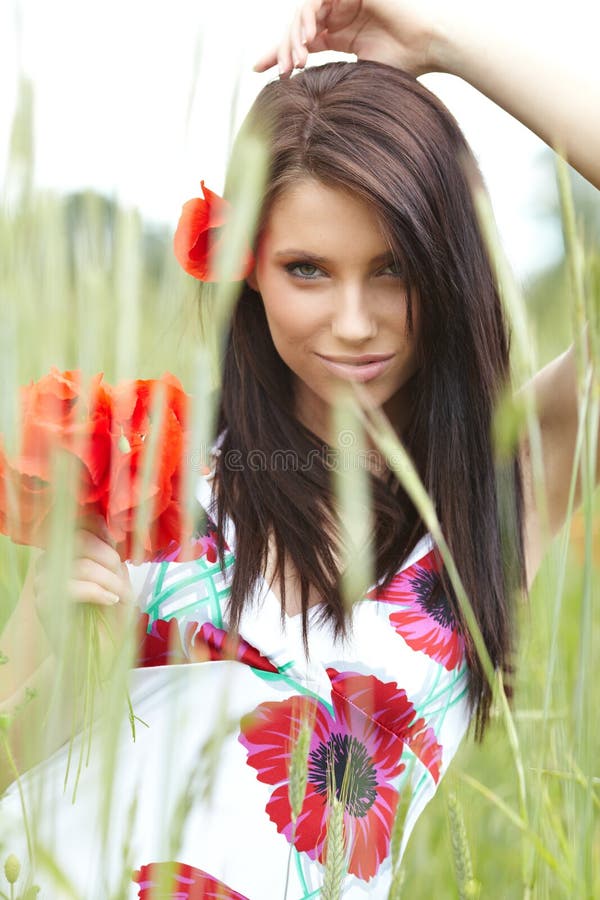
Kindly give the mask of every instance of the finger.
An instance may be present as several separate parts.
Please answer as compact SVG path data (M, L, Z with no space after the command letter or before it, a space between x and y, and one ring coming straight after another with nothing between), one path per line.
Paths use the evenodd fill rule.
M293 68L292 47L291 33L289 33L280 44L278 48L277 55L278 68L280 77L290 77Z
M294 16L290 30L290 42L292 59L294 68L298 68L306 63L308 53L302 41L302 14L305 8L303 6Z
M317 34L317 28L315 12L311 5L303 7L301 14L300 41L304 48L313 41Z
M306 58L300 63L299 67L304 66L309 53L318 53L324 50L332 50L328 40L329 36L327 30L320 32L306 47ZM292 70L292 57L289 43L286 45L280 44L278 60L280 76L284 77L291 74Z
M309 53L315 53L324 51L328 51L332 49L329 42L328 30L323 30L313 39L308 43L306 48Z
M66 585L66 595L72 603L94 603L109 606L116 605L120 600L120 595L112 591L108 591L99 584L91 581L68 578ZM47 582L41 581L34 583L34 593L38 607L48 611L49 598L47 594Z
M300 27L300 16L306 4L303 4L294 15L293 24L288 34L274 47L267 53L260 57L254 65L253 70L259 72L265 71L278 63L281 75L282 65L287 69L291 68L292 61L291 58L292 52L284 45L289 45L294 27L298 45L302 44L299 31ZM288 61L288 53L289 51L290 61Z
M313 0L309 5L313 12L316 25L315 34L323 29L331 12L331 4L330 0Z
M77 566L79 559L89 559L108 571L131 587L129 572L113 547L109 545L95 534L82 530L75 532L74 556L71 562L71 566ZM32 585L36 596L47 589L50 569L50 562L48 553L44 552L34 559L32 565Z
M285 73L290 71L293 63L291 46L293 45L297 63L301 66L306 64L308 53L331 49L329 45L318 37L324 30L323 26L331 11L331 3L327 0L309 0L309 2L302 4L295 15L289 35L269 51L257 60L253 67L253 71L260 72L265 71L278 63Z
M260 72L266 71L268 69L277 64L277 53L278 47L275 47L257 61L253 66L253 71Z
M88 603L106 606L114 606L119 602L120 598L118 594L108 591L97 583L84 580L73 579L69 579L67 583L67 588L69 595L74 603Z
M77 581L91 582L99 586L108 592L120 596L127 584L124 580L120 571L116 573L106 568L90 558L82 558L75 560L70 574L72 578Z
M75 533L74 537L73 558L88 557L95 559L99 563L116 572L120 571L121 560L119 555L112 544L107 542L96 534L83 528L79 528ZM32 558L31 565L35 575L43 575L48 571L51 558L50 551L45 551Z
M330 0L309 0L298 8L291 25L289 38L293 63L296 68L305 66L309 53L321 48L313 48L308 45L314 40L327 18L331 10Z
M89 559L79 559L74 562L70 575L60 593L60 597L67 597L69 602L99 602L116 603L121 598L125 598L127 602L131 601L132 590L129 583L122 576L108 570ZM47 578L42 575L34 577L33 588L35 599L44 606L48 605L52 599ZM55 593L53 601L59 602Z
M92 559L101 565L116 573L120 571L121 560L114 547L109 544L95 534L81 528L76 534L74 558L87 557Z

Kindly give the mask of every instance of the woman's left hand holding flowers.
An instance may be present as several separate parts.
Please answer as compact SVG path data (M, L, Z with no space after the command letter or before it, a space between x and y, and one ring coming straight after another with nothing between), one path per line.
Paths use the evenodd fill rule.
M127 566L120 558L116 550L116 544L108 531L105 521L99 516L91 516L80 522L74 533L74 554L65 588L68 602L83 610L87 604L101 611L99 638L100 662L103 672L110 672L115 657L126 635L126 629L131 628L135 597ZM48 637L51 647L55 645L54 635L57 613L53 606L49 589L49 565L48 551L44 551L36 558L33 568L32 590L37 615Z
M16 542L40 548L28 582L26 606L31 624L39 619L46 657L57 670L68 673L69 690L74 689L71 744L79 721L84 732L74 786L75 795L86 748L90 746L96 691L112 675L126 677L137 609L126 560L140 563L168 553L168 559L194 558L205 551L203 542L194 540L193 524L184 493L189 445L189 397L177 379L168 372L159 379L126 381L112 387L98 374L87 380L79 370L61 372L53 366L49 374L21 389L19 417L21 433L9 452L5 435L0 434L0 531ZM70 523L74 530L73 550L68 555L65 531ZM128 699L132 732L135 716Z

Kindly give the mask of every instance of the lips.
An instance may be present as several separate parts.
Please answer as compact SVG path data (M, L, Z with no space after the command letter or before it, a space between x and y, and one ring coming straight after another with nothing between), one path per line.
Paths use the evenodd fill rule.
M341 355L339 356L329 356L318 354L323 359L327 360L334 363L338 363L348 365L363 365L374 362L380 362L391 358L394 354L370 354L358 356Z
M372 354L363 356L327 357L316 354L326 368L331 372L342 379L362 382L366 382L376 378L386 371L394 357L394 354ZM351 360L346 362L341 360Z

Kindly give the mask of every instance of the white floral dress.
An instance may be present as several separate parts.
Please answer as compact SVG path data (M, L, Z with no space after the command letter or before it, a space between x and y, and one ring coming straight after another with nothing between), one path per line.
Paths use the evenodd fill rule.
M22 778L26 806L39 848L34 881L42 887L40 897L119 898L298 900L337 895L328 891L337 878L344 900L387 898L414 823L436 790L469 725L468 676L463 643L443 598L433 609L428 600L438 575L431 537L423 537L385 590L371 589L354 609L351 636L345 642L333 639L332 626L316 623L317 608L309 610L309 660L303 650L301 616L287 616L282 628L278 600L263 580L242 618L238 642L228 637L227 600L235 556L235 536L230 522L225 533L228 550L224 575L216 558L211 475L199 479L198 498L209 516L200 557L190 562L158 561L129 567L140 608L139 666L132 671L130 690L135 713L141 720L134 743L125 716L114 754L94 752L81 777L75 805L63 790L66 747ZM21 806L15 784L0 802L0 847L27 856ZM304 726L306 744L299 754L298 738ZM337 830L331 826L333 805L338 809Z

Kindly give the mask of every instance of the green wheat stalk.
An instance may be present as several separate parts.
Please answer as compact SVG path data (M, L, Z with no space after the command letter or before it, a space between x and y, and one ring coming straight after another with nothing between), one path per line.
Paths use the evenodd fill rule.
M290 755L288 794L293 825L287 864L284 891L284 900L286 900L289 883L291 860L295 842L297 820L300 815L304 801L308 778L308 762L312 729L305 717L303 717L299 728L298 734L293 743Z
M301 723L298 735L291 752L290 759L289 788L289 797L292 821L295 824L300 814L305 796L308 777L308 760L312 730L307 721L303 719Z
M392 870L392 878L388 900L399 900L405 877L405 871L401 864L400 852L406 819L410 806L412 797L411 788L411 780L416 764L416 758L412 753L408 766L402 777L402 789L399 789L399 796L393 821L390 839L390 851Z
M593 618L592 577L593 494L595 482L599 417L599 405L595 397L582 418L585 422L584 437L581 449L580 472L585 528L585 553L577 676L574 707L575 723L575 748L580 754L586 771L591 771L595 761L590 738L589 716L594 713L588 699L591 689L590 675L593 656L592 627ZM589 310L593 304L588 299L585 284L585 263L583 241L578 232L572 195L569 184L566 162L557 154L556 165L572 302L572 314L579 393L581 397L589 376L591 343L588 339ZM578 872L585 885L586 893L591 894L593 887L593 793L589 780L582 803L578 804L581 833L580 851L577 855Z
M460 900L471 900L479 895L479 887L474 878L471 857L462 808L455 792L449 791L446 798L450 832L458 891Z
M344 817L345 806L343 801L333 796L329 807L330 811L327 822L327 846L323 885L321 889L321 900L340 900L345 870L345 840Z
M333 747L330 745L327 766L327 793L328 811L326 839L326 849L324 876L321 892L321 900L340 900L344 879L347 869L347 838L344 821L344 816L348 803L349 794L352 787L350 780L352 776L352 747L349 748L341 784L338 791Z
M357 414L352 392L342 388L333 407L332 421L336 448L339 455L339 464L333 469L333 485L341 530L344 537L341 547L341 570L340 587L346 609L351 610L354 602L362 598L365 592L375 579L372 548L373 520L371 496L367 464L367 450L363 426Z

